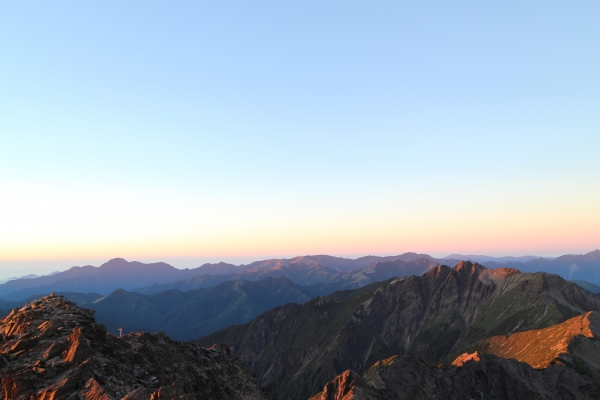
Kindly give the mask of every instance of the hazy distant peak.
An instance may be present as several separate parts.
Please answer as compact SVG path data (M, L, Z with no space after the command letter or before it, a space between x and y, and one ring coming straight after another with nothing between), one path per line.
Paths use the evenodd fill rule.
M510 262L517 262L522 263L527 262L541 258L542 257L530 255L520 256L503 256L499 257L484 255L471 255L457 254L455 253L442 258L443 259L455 259L476 262L480 263L493 262L499 262L503 263Z
M99 268L111 268L120 267L128 264L130 263L126 260L122 258L113 258L101 265Z

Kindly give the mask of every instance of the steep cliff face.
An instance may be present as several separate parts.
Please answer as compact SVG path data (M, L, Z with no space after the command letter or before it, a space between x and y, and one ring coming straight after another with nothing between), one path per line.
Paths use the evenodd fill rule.
M410 356L395 357L378 362L365 372L362 377L351 371L344 372L325 385L322 391L310 400L378 400L461 399L491 399L502 400L525 399L600 399L600 380L597 374L581 375L569 368L557 366L542 370L535 370L527 364L511 359L504 359L488 354L473 354L462 356L454 365L441 368L432 368L416 357Z
M200 340L200 344L222 341L235 348L235 354L248 362L262 383L278 398L305 398L316 392L335 376L348 369L361 373L378 360L385 359L395 355L413 354L433 365L459 354L464 347L484 338L550 326L591 310L600 310L600 298L555 275L522 273L513 269L491 270L469 262L463 262L452 268L442 266L431 270L424 275L394 280L370 292L363 291L361 295L338 298L332 296L316 299L301 305L288 305L277 308L258 317L247 325L228 328Z
M104 326L95 323L92 310L82 309L60 296L51 295L32 302L13 312L0 321L0 371L2 390L0 400L36 399L45 400L75 399L101 400L118 399L139 400L162 399L261 399L266 397L257 387L256 382L247 366L229 356L229 350L224 345L205 349L190 344L174 342L162 334L134 334L119 338L107 334Z
M466 351L476 351L494 354L503 358L513 358L526 363L534 368L539 369L559 364L571 366L581 371L600 370L600 313L592 311L547 328L516 333L509 336L497 336L485 339L470 346Z

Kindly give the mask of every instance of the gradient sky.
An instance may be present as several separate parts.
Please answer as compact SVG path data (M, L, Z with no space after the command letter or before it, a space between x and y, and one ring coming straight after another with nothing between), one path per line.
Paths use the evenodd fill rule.
M150 261L172 260L175 266L196 266L203 261L234 260L321 253L344 255L389 254L416 251L441 256L456 252L501 255L584 253L600 246L600 3L591 1L467 2L318 1L256 2L22 2L0 4L0 276L47 271L117 257Z

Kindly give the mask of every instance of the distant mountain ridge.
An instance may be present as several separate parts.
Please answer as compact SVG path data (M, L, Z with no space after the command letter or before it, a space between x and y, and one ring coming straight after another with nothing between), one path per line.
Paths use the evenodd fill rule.
M258 280L268 276L286 276L298 283L308 285L317 282L323 282L338 273L365 268L375 263L393 260L402 260L409 261L421 258L434 259L430 256L413 253L406 253L401 255L384 257L370 256L352 259L322 255L297 257L289 259L276 259L257 261L250 264L237 266L225 263L205 264L195 269L178 269L168 264L160 262L147 264L135 261L130 262L121 258L115 258L97 267L89 266L73 267L68 270L51 275L28 279L19 279L0 284L0 299L7 301L20 301L33 295L48 294L52 292L94 292L106 294L120 288L128 290L183 280L206 275L204 278L195 278L203 281L202 287L214 286L232 278Z
M290 262L285 264L269 260L258 268L248 269L237 274L221 275L201 275L184 280L171 282L164 284L155 284L145 288L133 289L134 292L145 294L159 293L166 290L176 289L184 291L210 287L229 280L240 280L257 281L269 277L287 277L295 283L302 285L316 285L320 284L326 294L336 290L353 289L395 277L401 277L413 275L420 275L440 265L432 258L416 258L409 261L398 259L391 261L377 261L366 268L341 272L325 267L313 260L307 260L303 258L294 259Z
M450 258L437 259L425 254L406 253L395 256L367 256L353 259L323 255L313 255L296 257L287 259L273 259L257 261L246 265L236 265L225 263L207 264L191 269L178 269L168 264L159 262L147 264L134 261L130 262L120 258L113 259L98 267L89 266L73 267L66 271L36 278L12 280L0 285L0 299L7 301L20 301L33 295L47 294L53 292L92 292L107 294L117 289L136 290L145 293L153 293L170 287L185 290L214 286L230 279L258 280L269 276L273 277L286 276L295 282L304 285L336 281L341 286L351 287L350 281L343 282L350 275L354 274L358 278L364 279L352 272L366 269L377 263L393 262L398 261L411 262L421 259L429 260L440 265L454 265L462 260ZM569 280L584 280L600 286L600 251L596 250L583 255L566 255L551 260L539 258L525 262L517 262L513 260L525 258L474 256L464 257L483 257L489 260L482 263L489 268L509 267L528 272L542 271L557 274ZM365 285L374 280L367 278Z
M198 273L194 270L179 270L163 262L147 264L134 261L130 262L117 257L98 267L89 266L79 267L74 267L66 271L52 275L31 279L21 279L10 281L0 286L0 295L1 299L17 301L35 294L46 294L57 291L68 292L95 292L106 294L118 288L132 289L145 284L149 285L153 283L170 281L190 277Z
M483 263L486 267L493 268L499 268L503 267L516 268L524 272L537 272L541 271L558 275L569 280L584 280L600 286L600 250L595 250L588 253L580 255L564 255L553 259L539 258L526 262L519 263L517 262L498 262L492 261Z
M466 261L476 262L481 264L485 264L487 262L519 262L519 263L531 261L542 257L537 256L504 256L498 257L482 255L472 255L452 254L441 259L455 260L456 259Z

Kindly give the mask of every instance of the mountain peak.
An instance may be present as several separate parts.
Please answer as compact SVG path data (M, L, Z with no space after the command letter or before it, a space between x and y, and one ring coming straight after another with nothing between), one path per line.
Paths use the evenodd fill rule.
M473 275L477 275L483 271L488 269L482 265L478 263L473 263L469 261L460 261L456 266L452 268L452 270L462 275L464 274Z
M63 297L52 294L29 303L0 320L0 341L4 362L0 364L1 389L4 399L41 398L75 398L80 399L147 398L204 398L206 388L210 387L212 398L234 398L265 399L264 395L258 389L247 366L238 360L229 357L227 347L217 346L207 349L190 344L172 341L163 334L132 334L119 338L107 334L105 326L95 323L92 310L82 309Z
M123 258L113 258L101 265L99 268L111 268L120 267L129 263L128 261Z

